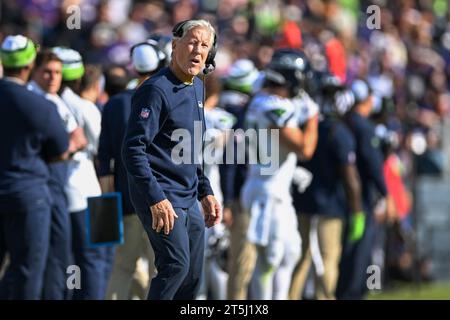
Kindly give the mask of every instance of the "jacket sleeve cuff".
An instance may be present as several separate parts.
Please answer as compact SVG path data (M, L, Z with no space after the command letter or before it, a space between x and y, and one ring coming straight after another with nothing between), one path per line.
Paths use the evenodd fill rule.
M214 194L210 186L208 185L201 188L199 188L198 197L196 198L200 201L205 197L209 195L213 195L214 197Z
M113 172L108 161L100 161L98 169L98 176L100 177L109 175L113 174Z
M147 202L149 206L153 206L153 205L158 203L161 201L166 199L166 197L163 191L159 188L158 189L154 189L148 192L147 197Z

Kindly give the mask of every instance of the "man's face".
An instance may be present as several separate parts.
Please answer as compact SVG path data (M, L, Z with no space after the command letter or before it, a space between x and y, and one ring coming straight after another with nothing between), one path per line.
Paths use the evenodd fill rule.
M188 31L184 37L178 40L173 42L173 51L172 55L174 68L176 68L187 76L196 76L202 71L210 49L212 44L211 34L209 30L202 27L194 27Z
M40 87L46 92L52 94L56 94L60 88L62 80L62 66L61 62L57 61L49 61L36 69L33 78Z

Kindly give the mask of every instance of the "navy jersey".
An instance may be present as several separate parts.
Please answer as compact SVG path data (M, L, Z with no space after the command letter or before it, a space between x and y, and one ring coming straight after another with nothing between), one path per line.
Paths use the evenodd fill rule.
M339 168L343 166L355 163L355 142L353 136L347 127L342 122L333 120L327 118L319 123L318 141L316 150L311 160L299 164L310 171L313 176L310 186L306 189L304 193L298 193L297 188L293 188L294 204L297 212L308 214L319 214L333 216L344 216L348 210L344 189L343 182Z
M347 124L355 136L356 144L357 166L361 181L362 193L362 198L366 207L370 208L374 205L373 200L373 194L375 190L382 196L385 197L387 193L383 171L383 156L381 152L379 139L375 133L375 128L372 122L368 119L355 112L350 112L347 117Z
M44 98L28 90L24 86L8 80L0 79L0 194L0 210L19 211L27 206L29 202L38 199L44 199L49 201L49 197L47 185L49 178L49 173L45 160L58 156L65 152L68 148L69 138L62 120L58 114L56 106Z
M100 137L99 142L98 154L99 168L98 173L100 177L112 174L114 175L114 186L116 191L121 192L123 209L124 214L129 214L135 212L130 199L126 170L123 163L121 155L122 148L122 144L131 110L131 98L134 91L127 90L110 98L103 108Z
M219 105L235 117L236 121L232 129L235 130L233 137L233 163L226 163L227 156L225 148L223 158L224 159L223 164L219 165L221 188L223 192L223 201L225 205L230 205L232 201L239 199L241 189L245 181L245 178L247 174L247 165L238 162L237 144L245 138L238 129L244 130L245 117L250 96L236 91L223 91L220 97Z
M143 209L167 198L174 207L185 208L191 207L196 200L213 193L208 180L203 174L201 166L197 157L201 147L201 138L194 134L195 120L201 132L202 125L203 89L201 80L195 77L193 85L184 84L167 68L163 68L159 73L144 82L137 90L132 98L132 107L122 153L130 184L130 192L133 203L137 210ZM178 129L190 135L190 142L188 146L176 154L188 152L187 156L188 160L178 164L172 160L172 151L181 141L183 137L175 137L173 132Z

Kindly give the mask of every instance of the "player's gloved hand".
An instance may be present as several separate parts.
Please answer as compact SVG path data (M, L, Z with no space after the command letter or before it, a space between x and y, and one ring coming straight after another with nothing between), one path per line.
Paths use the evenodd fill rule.
M313 177L312 173L306 169L302 167L296 167L295 172L294 170L293 183L297 185L297 189L299 193L302 193L308 188L312 181Z
M350 219L349 230L348 235L348 239L350 243L354 243L360 240L364 234L365 226L365 215L363 211L362 211L351 214Z

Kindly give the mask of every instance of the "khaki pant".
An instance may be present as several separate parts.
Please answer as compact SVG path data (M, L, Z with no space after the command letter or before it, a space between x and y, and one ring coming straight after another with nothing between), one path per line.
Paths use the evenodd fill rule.
M145 299L148 292L149 284L151 279L155 273L154 260L154 254L149 242L148 238L140 221L136 214L132 214L124 216L124 244L117 247L115 256L114 265L112 273L107 290L106 299L113 300L125 300L130 299L133 295L137 295L141 300ZM142 257L148 259L148 269L139 267L138 260Z
M242 211L240 204L236 203L232 206L233 216L233 223L230 229L230 243L228 261L228 273L229 275L227 287L227 298L235 300L246 300L247 296L248 286L254 271L257 255L255 244L250 243L247 239L247 232L250 219L250 213Z
M312 261L310 236L312 217L316 217L317 221L317 231L318 247L320 251L320 255L323 265L323 275L316 276L316 298L321 300L326 299L335 299L335 291L337 283L339 271L339 265L342 248L341 239L343 224L342 219L334 217L318 216L312 216L301 214L299 217L299 228L302 240L302 256L294 271L289 294L289 298L293 300L300 299L301 297Z

